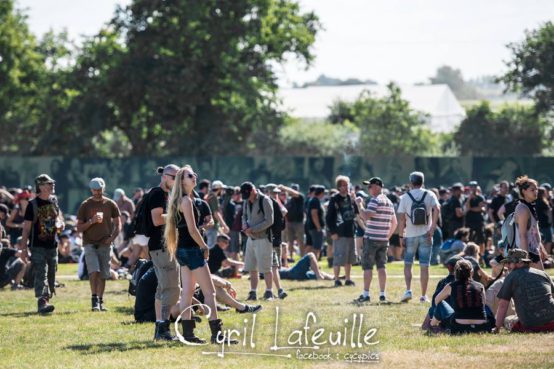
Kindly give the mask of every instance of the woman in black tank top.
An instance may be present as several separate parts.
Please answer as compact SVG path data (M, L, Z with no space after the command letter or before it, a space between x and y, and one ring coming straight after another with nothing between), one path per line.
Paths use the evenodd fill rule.
M198 228L199 213L194 204L193 194L197 181L197 176L191 167L187 165L176 172L173 188L169 197L166 224L164 232L165 243L172 258L176 258L181 267L182 290L180 304L183 332L182 336L188 343L203 344L206 342L194 335L195 322L191 318L192 300L196 283L198 283L202 292L205 297L204 304L208 306L210 311L208 316L211 333L211 343L239 343L233 340L229 341L221 332L222 322L218 319L215 298L215 290L207 263L209 250Z
M490 332L494 326L494 318L491 314L487 314L487 309L485 303L485 291L484 286L480 283L476 282L472 279L473 267L469 261L462 259L457 262L455 268L455 276L456 280L445 286L443 290L435 297L435 303L437 307L435 316L430 324L436 326L440 324L444 328L449 329L452 334L479 332Z

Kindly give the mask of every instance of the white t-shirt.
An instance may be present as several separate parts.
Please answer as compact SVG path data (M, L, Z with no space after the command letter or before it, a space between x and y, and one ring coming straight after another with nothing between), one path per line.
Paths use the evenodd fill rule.
M433 192L419 188L409 191L416 201L422 198L424 190L427 194L424 200L428 217L428 224L424 225L414 226L410 218L411 216L412 199L406 194L402 195L400 199L400 203L397 212L406 214L406 220L405 237L415 237L423 235L428 232L431 227L432 220L431 216L433 207L440 206L436 196Z

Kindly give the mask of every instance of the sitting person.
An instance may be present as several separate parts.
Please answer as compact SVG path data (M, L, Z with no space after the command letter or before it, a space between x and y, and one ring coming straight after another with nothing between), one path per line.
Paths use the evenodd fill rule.
M503 263L499 263L500 267L496 266L494 259L491 262L491 266L493 266L493 272L496 274L497 276L488 288L486 288L486 303L487 307L491 310L492 314L496 316L498 307L500 300L497 296L504 283L505 278L508 273L508 269L503 267L504 265ZM514 302L510 302L507 313L507 315L511 315L515 314L513 303ZM497 270L497 272L494 271Z
M5 287L6 285L11 284L11 289L13 290L22 289L21 281L25 273L26 264L20 259L21 251L11 247L9 239L2 239L0 249L0 289Z
M435 298L443 289L446 285L451 283L455 281L454 268L456 264L459 260L462 260L461 256L456 255L453 256L444 263L448 270L449 274L438 282L436 289L432 297L431 303L432 303L422 325L422 330L430 330L430 324L432 318L433 318L436 307L435 302Z
M307 252L292 268L282 268L279 270L280 278L283 279L303 281L304 280L333 280L334 276L330 274L320 271L315 254L311 252Z
M469 235L470 233L469 228L460 228L454 232L454 238L446 240L441 246L439 251L439 255L441 263L445 264L452 256L460 254L465 248L466 244L469 240Z
M71 254L71 245L70 241L69 236L67 233L63 233L59 236L58 251L58 263L71 263L73 262L73 258Z
M473 281L481 283L485 286L488 286L493 281L492 277L485 272L481 267L479 263L479 246L473 242L469 242L464 249L463 252L462 258L470 262L473 268Z
M230 241L230 237L224 234L219 234L216 239L216 243L213 248L210 249L209 253L208 264L211 274L214 274L224 278L231 278L240 275L238 270L244 267L244 263L233 259L227 258L225 252L229 246Z
M436 307L433 318L431 322L431 326L435 326L442 325L444 328L449 329L451 334L486 332L490 332L494 326L492 315L488 314L485 302L485 291L484 287L481 283L475 282L472 278L473 272L473 268L470 262L466 260L459 260L455 266L455 281L447 284L434 300Z
M157 285L157 278L153 266L149 267L139 280L135 292L136 297L134 311L135 320L138 322L155 322L155 296ZM232 295L236 296L236 293L232 287L231 283L216 276L212 275L212 279L214 283L216 294L216 299L220 302L235 308L238 313L254 313L262 309L262 305L249 305L238 302ZM204 302L204 297L198 287L193 298L193 304L200 304ZM178 303L171 307L170 318L175 320L181 313Z
M510 300L513 299L518 320L512 320L511 332L554 332L554 285L551 278L544 271L530 267L531 260L526 250L514 249L509 251L508 256L502 262L507 264L510 273L506 277L502 286L497 296L500 300L498 304L496 327L496 331L500 331L504 324L506 318Z

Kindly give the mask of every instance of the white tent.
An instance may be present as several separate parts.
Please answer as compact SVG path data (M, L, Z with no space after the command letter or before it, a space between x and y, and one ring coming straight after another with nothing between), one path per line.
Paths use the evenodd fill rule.
M387 96L388 91L386 86L376 85L354 85L350 86L319 86L303 88L283 88L279 90L285 110L295 117L309 119L323 119L329 115L331 106L334 101L339 99L348 102L356 101L362 91L368 90L377 97ZM407 86L400 86L402 98L408 101L411 107L430 116L428 123L430 128L435 132L450 132L465 118L465 111L447 85L441 84L439 85Z

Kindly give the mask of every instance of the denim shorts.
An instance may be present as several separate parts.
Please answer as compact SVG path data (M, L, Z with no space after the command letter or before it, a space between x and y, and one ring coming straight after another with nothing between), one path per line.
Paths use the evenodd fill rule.
M432 245L432 241L428 238L427 233L423 235L414 237L405 237L406 250L404 260L405 264L413 264L416 251L419 255L419 260L420 266L429 266L431 257Z
M191 270L193 270L202 267L207 264L202 251L198 246L193 248L178 248L176 254L176 258L178 262L181 266L187 266Z

